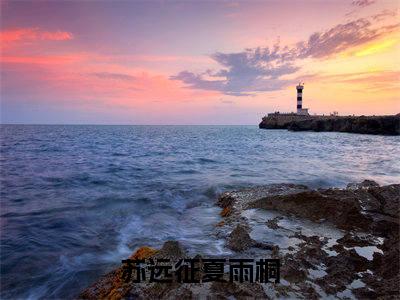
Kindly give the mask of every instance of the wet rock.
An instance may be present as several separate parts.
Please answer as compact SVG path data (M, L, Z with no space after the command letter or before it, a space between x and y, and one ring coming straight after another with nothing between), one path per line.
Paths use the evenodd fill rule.
M297 260L295 260L292 256L288 256L284 261L281 269L282 277L286 280L293 283L298 283L303 282L306 280L307 276L307 272L303 265Z
M232 250L239 252L243 251L255 245L256 243L250 236L247 230L248 229L241 225L237 225L236 227L230 234L227 241L227 247L231 249Z
M230 215L232 212L232 208L229 206L226 207L225 206L221 212L220 211L220 216L222 217L226 217Z
M246 209L247 204L266 197L274 195L284 195L301 192L309 189L308 187L303 185L289 184L272 184L265 186L259 186L251 188L239 190L240 191L227 192L223 193L217 200L217 205L223 208L226 207L230 207L233 209L239 210Z
M381 187L374 187L369 189L368 192L373 196L380 202L381 206L378 212L384 215L388 216L393 217L395 222L399 223L400 209L400 184L395 184Z
M176 261L182 258L185 258L186 256L185 250L182 247L178 241L166 241L163 246L154 256L154 258L158 258L169 259L172 261Z
M190 290L189 290L177 283L155 283L146 285L143 289L138 291L134 289L127 294L125 298L132 299L138 297L142 299L174 299L179 298L190 299L192 295L191 294Z
M103 276L93 284L80 293L77 299L88 299L92 300L99 299L108 299L112 297L116 299L121 299L126 290L124 290L124 284L122 280L121 281L122 275L122 268L118 268L118 269L111 272Z
M102 277L96 282L92 285L87 288L79 295L78 299L97 299L101 298L108 299L120 299L129 292L130 288L129 284L125 283L122 279L123 275L123 271L122 266ZM155 255L158 251L150 247L142 246L129 257L131 259L146 259L151 257Z
M240 284L236 282L213 282L211 287L212 295L217 298L226 299L231 299L232 297L238 299L249 299L247 298L256 299L269 299L265 293L261 285L256 283L249 283L245 282Z
M253 246L257 248L263 249L265 250L269 250L274 252L278 252L279 250L279 246L274 245L270 243L260 242L255 242Z
M282 218L280 217L276 217L276 218L268 220L266 223L267 226L272 229L277 229L279 228L278 221Z
M121 282L121 268L114 270L81 293L80 298L87 299L143 299L150 298L165 299L214 298L218 299L235 298L267 298L265 291L273 298L279 297L313 299L324 297L324 294L318 294L321 288L328 296L337 297L336 293L346 291L355 279L365 282L365 286L351 290L357 298L399 299L399 207L400 185L380 186L371 180L356 184L349 184L346 189L327 189L311 190L305 186L289 184L277 184L246 189L222 194L216 203L222 208L221 215L225 218L214 227L214 235L220 238L226 239L226 246L237 253L233 258L281 258L281 284L275 284L272 289L265 290L258 283L219 282L196 284L164 284L144 283L138 284ZM144 246L136 251L130 258L170 258L172 262L186 257L186 252L178 242L169 241L159 250ZM376 246L382 253L374 252L372 261L359 255L353 247ZM267 235L273 233L275 239L281 239L288 244L281 249L263 239L263 229ZM264 209L274 211L265 213L258 210L245 212L249 208ZM333 232L326 236L319 226ZM257 242L250 237L250 230L254 230ZM278 220L284 216L285 221L278 224ZM333 254L325 250L335 250Z
M130 295L130 297L135 295L142 300L144 295L162 295L173 288L173 284L168 284L158 285L145 283L143 284L135 284L132 282L125 282L123 279L123 268L122 266L102 277L95 283L84 290L78 297L78 299L121 299ZM145 246L140 248L129 257L132 259L164 258L169 258L173 261L184 257L185 253L178 242L174 241L167 241L159 251L156 250L150 247Z
M392 135L400 135L400 116L396 115L391 116L367 116L351 117L353 116L344 117L318 118L319 117L311 118L306 120L294 121L287 125L287 128L292 131L317 131L315 132L328 131L345 132L365 134Z
M360 183L350 183L347 185L347 189L355 190L360 189L367 189L373 187L379 187L379 184L372 180L365 180Z
M237 225L236 227L231 233L228 238L228 242L227 244L228 248L238 252L246 250L255 245L255 241L251 238L245 227L241 225Z
M223 220L219 222L214 226L218 227L221 227L225 225L225 221Z
M358 255L354 249L349 250L344 253L339 253L339 255L334 257L330 257L326 259L327 263L326 262L327 267L326 271L327 275L323 277L316 280L316 283L322 287L327 294L335 294L344 291L354 280L358 278L358 273L366 271L370 266L369 261L365 258Z
M145 246L141 247L134 253L128 258L133 260L137 259L146 259L152 256L157 253L157 250L153 248Z
M228 192L223 194L218 198L217 203L217 205L223 208L232 206L235 200L233 196L229 193Z
M339 239L337 242L342 245L346 247L357 247L355 246L362 247L374 245L375 245L374 237L370 235L362 236L358 236L352 233L349 232L345 234L343 238Z
M368 274L361 280L367 284L367 288L354 290L354 294L360 298L363 299L370 297L370 299L400 299L400 294L399 287L400 277L398 273L394 277L382 279L376 275Z
M371 222L370 218L362 214L359 202L357 198L354 194L345 192L340 190L336 191L327 191L308 191L286 195L271 196L252 202L248 207L257 208L261 208L269 210L274 210L304 218L317 222L321 219L326 219L343 229L347 229L358 228L363 229L368 228Z

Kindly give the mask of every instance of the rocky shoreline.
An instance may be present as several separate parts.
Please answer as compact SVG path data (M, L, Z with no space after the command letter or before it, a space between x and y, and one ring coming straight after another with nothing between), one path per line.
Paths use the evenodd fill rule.
M266 129L287 129L291 131L313 131L318 132L329 131L365 134L388 135L400 135L400 114L396 115L390 116L361 116L355 117L351 116L345 117L318 117L311 116L298 119L300 120L283 121L276 117L264 117L259 126L259 128Z
M192 298L230 299L257 298L267 299L286 298L316 299L329 297L343 299L396 299L400 298L399 285L399 208L400 184L381 186L371 180L356 184L350 184L344 189L311 189L304 185L286 184L275 184L223 193L215 204L221 207L221 221L215 225L215 237L225 240L225 247L232 252L232 258L270 258L281 259L281 283L217 282L189 283L136 283L122 280L123 266L103 276L79 294L79 299L131 299L160 298L164 299L181 298L187 299ZM132 254L131 259L158 259L167 258L173 260L188 258L185 250L178 241L169 241L159 250L148 247L141 247ZM198 260L204 259L199 252Z

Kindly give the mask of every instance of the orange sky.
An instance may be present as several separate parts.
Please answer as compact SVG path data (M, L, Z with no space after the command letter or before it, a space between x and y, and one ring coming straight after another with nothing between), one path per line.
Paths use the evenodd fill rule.
M288 1L187 3L183 2L58 2L1 2L1 123L156 124L257 124L261 116L271 111L294 112L296 101L295 83L301 80L305 82L303 106L308 107L312 113L325 114L338 110L339 114L394 114L400 112L399 89L399 22L397 1Z

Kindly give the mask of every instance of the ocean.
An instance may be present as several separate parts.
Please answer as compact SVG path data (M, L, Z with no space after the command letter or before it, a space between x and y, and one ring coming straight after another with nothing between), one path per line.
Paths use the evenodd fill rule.
M228 190L273 183L299 183L314 187L345 187L347 183L371 179L381 184L400 183L400 137L363 135L331 132L291 132L284 130L261 130L254 126L155 126L1 125L1 299L30 298L72 298L102 275L116 267L139 246L159 247L167 240L180 240L191 254L201 253L205 256L224 256L227 252L221 240L211 234L215 224L221 220L218 208L214 205L219 193Z

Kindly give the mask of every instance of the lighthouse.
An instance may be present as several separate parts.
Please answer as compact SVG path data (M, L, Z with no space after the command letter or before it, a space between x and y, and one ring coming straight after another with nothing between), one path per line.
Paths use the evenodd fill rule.
M304 87L304 83L300 83L296 86L297 94L297 115L309 115L308 111L309 110L305 108L304 110L302 107L302 95Z

